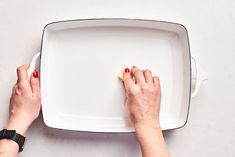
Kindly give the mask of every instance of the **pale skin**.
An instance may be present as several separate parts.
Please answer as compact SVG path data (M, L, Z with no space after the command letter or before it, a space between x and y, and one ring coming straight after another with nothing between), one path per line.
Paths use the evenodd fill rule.
M140 145L143 157L170 157L161 130L159 117L161 97L160 83L158 77L153 77L151 71L147 70L141 70L134 66L131 70L125 70L123 78L123 82L125 90L125 104L128 110L130 118L136 131L136 135ZM10 130L16 130L16 132L25 135L25 134L34 120L38 117L40 111L41 103L40 89L39 84L39 80L37 76L31 75L29 80L28 78L27 70L29 65L24 65L16 69L17 73L18 79L12 91L12 95L10 103L9 114L9 118L7 123L4 128ZM14 141L6 139L2 139L0 142L0 157L14 157L18 156L19 146Z
M4 128L10 130L16 130L16 132L25 135L26 132L29 128L33 121L37 118L39 114L41 101L39 83L39 79L34 77L31 75L30 79L28 79L27 68L28 70L29 65L24 65L18 68L17 69L17 73L18 79L16 83L12 89L12 96L10 101L9 116L8 121ZM18 156L19 147L17 143L11 140L6 139L2 139L1 141L0 139L0 157L14 157Z
M160 125L159 112L160 114L161 91L159 77L153 77L151 71L147 70L141 70L134 66L131 71L125 70L124 74L123 79L125 90L125 104L129 112L129 116L134 126L136 131L136 135L140 145L143 157L168 157L170 156L165 143Z

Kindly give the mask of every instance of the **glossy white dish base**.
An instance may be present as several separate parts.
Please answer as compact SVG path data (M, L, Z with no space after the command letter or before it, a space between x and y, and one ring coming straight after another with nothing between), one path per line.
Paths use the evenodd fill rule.
M134 65L143 68L151 69L152 73L160 77L162 92L162 102L160 115L162 130L177 128L182 126L186 123L188 113L190 94L190 57L187 33L184 27L177 24L149 21L127 20L89 20L87 21L72 21L48 24L44 32L41 59L41 83L42 105L43 115L45 124L50 127L63 129L83 131L108 132L130 132L134 131L127 117L128 117L123 104L124 94L122 83L118 78L119 73L125 65Z

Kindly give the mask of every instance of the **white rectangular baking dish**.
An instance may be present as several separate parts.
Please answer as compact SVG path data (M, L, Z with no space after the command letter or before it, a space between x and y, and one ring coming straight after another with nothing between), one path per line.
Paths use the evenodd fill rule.
M163 130L178 128L186 125L189 110L191 87L191 59L188 35L186 29L183 25L175 23L151 20L129 19L85 19L81 20L74 20L54 22L46 25L43 32L40 57L40 81L41 89L43 118L46 125L55 128L82 131L107 132L133 132L134 130L129 120L123 104L124 94L122 83L118 78L119 73L125 65L134 65L140 68L146 68L151 70L153 74L160 77L162 92L162 102L160 116L161 126ZM204 77L197 78L197 83L194 95L198 92L199 86ZM35 61L39 54L36 54L32 62L29 72L33 70Z

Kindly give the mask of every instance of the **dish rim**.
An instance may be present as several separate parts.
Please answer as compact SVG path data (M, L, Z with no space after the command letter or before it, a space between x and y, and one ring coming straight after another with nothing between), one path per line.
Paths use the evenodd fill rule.
M191 56L191 52L189 38L188 31L186 27L182 24L181 23L165 21L161 20L146 19L138 18L84 18L82 19L71 19L67 20L55 21L48 23L44 26L41 38L40 50L40 54L39 59L40 57L39 65L39 69L40 75L41 73L41 62L43 42L44 37L46 28L50 25L60 23L67 22L82 21L86 21L105 20L121 20L136 21L155 22L165 23L170 24L177 25L183 28L186 34L187 42L188 46L189 60L189 66L190 66L189 70L190 78L189 82L190 84L189 88L188 107L187 112L186 119L182 125L178 127L162 130L164 131L173 130L182 128L187 124L188 120L190 107L191 99L192 81L192 69ZM114 134L119 133L135 133L133 132L103 132L93 131L75 130L71 130L69 131L74 131L96 133L110 133ZM45 125L51 128L53 128L55 127L48 126L45 122L43 117L43 121ZM55 128L58 129L63 130L62 128ZM40 78L40 86L41 84L41 80ZM41 78L41 75L39 77ZM43 115L43 112L42 113Z

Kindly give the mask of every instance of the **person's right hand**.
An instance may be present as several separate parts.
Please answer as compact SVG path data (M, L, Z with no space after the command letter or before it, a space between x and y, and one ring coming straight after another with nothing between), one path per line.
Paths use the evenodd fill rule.
M125 90L125 104L127 107L129 112L130 118L135 128L138 140L139 141L143 157L168 157L170 156L166 146L160 125L159 115L160 111L161 93L159 78L155 76L153 78L151 71L147 70L141 70L134 66L131 70L127 69L124 70L123 79Z
M124 70L123 79L125 90L125 104L127 107L129 112L130 118L135 128L138 129L139 126L151 126L160 127L159 120L160 105L161 99L161 92L159 78L155 76L153 78L151 71L149 70L141 70L134 66L131 70L127 69Z

